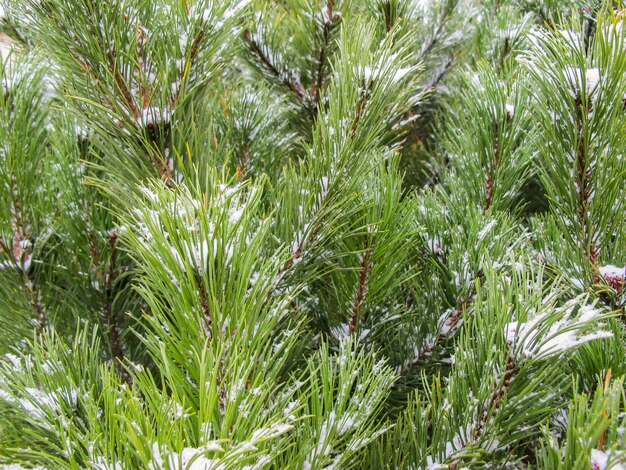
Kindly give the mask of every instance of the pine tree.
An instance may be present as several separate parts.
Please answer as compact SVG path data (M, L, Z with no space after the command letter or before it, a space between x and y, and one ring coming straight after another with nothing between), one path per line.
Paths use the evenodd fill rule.
M626 12L610 2L462 0L151 0L5 0L1 30L12 39L12 50L0 65L0 435L0 464L3 468L180 469L300 469L623 468L626 464L626 217L626 133Z

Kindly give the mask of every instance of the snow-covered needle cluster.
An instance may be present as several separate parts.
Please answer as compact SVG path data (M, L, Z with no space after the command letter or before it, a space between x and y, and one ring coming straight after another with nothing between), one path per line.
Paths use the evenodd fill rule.
M204 470L229 469L449 469L475 468L626 469L626 13L617 2L562 0L2 0L0 30L13 41L0 66L0 468Z

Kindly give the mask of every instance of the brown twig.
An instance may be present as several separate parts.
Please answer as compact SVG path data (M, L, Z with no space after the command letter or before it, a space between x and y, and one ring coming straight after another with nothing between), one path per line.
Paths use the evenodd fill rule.
M584 15L585 13L586 19L584 29L584 42L585 52L588 56L590 49L596 29L595 18L595 12L587 5L583 10Z
M321 220L315 227L310 236L311 237L303 237L303 239L298 245L294 251L292 255L278 272L276 277L281 277L285 272L292 268L298 260L302 257L304 246L307 243L311 243L315 241L323 225Z
M367 239L365 241L364 251L361 256L360 267L358 281L352 302L349 324L349 334L352 335L356 333L359 320L359 312L365 299L368 289L369 277L372 269L371 262L371 258L372 250Z
M452 329L456 327L463 314L473 303L475 296L474 292L467 297L462 297L450 316L446 319L439 335L439 341L443 341L449 337L449 333Z
M353 139L355 138L359 125L364 113L367 100L369 93L368 85L364 83L360 90L362 90L358 100L357 105L355 116L350 130L350 138Z
M11 250L5 242L1 239L0 240L0 249L5 252L8 256L12 257L12 253Z
M123 97L125 102L135 119L139 119L141 117L141 113L135 102L129 89L127 86L124 78L121 74L117 65L114 52L109 52L107 55L109 62L109 71L113 76L116 84Z
M583 234L584 251L587 259L595 272L599 256L599 250L595 242L594 229L588 210L591 197L591 170L588 165L587 156L587 149L585 145L583 115L586 107L578 93L576 100L576 111L577 139L578 143L576 165L577 163L577 188L578 216ZM594 273L594 283L598 283L597 273Z
M494 135L494 152L493 150L494 157L493 161L488 161L488 169L486 185L486 200L484 210L486 213L491 208L493 200L493 193L496 177L496 172L500 164L501 148L499 140L498 126L495 126Z
M327 21L324 22L322 34L322 42L319 53L316 74L317 79L312 91L313 102L318 107L321 99L324 75L324 70L326 59L326 50L328 46L332 29L335 27L336 21L336 16L334 12L334 1L329 1L327 4Z
M6 245L2 248L12 257L15 263L20 269L21 277L23 285L34 315L36 324L40 335L45 331L47 324L45 310L40 298L39 288L30 261L31 254L26 251L22 244L29 239L28 227L24 223L22 208L22 204L19 193L19 188L17 182L13 176L11 193L12 197L11 220L12 231L14 232L13 237L12 249ZM27 267L25 261L28 257L29 262Z
M223 354L220 358L220 367L216 380L218 388L219 402L219 407L220 415L223 419L225 415L226 404L227 398L227 393L225 385L226 365L225 359L229 353L229 349L227 346Z
M439 42L439 38L442 32L449 17L450 13L446 11L444 11L439 19L436 31L431 35L427 43L424 44L418 57L418 61L422 61L432 50L437 43Z
M430 343L426 343L419 352L414 360L403 366L400 372L401 377L409 374L414 366L422 361L426 357L430 355L433 349L443 344L450 336L450 334L458 324L466 310L471 307L475 299L476 293L475 286L469 294L460 298L451 314L445 320L436 339ZM484 278L482 271L479 271L472 282L472 287L474 281Z
M23 273L26 277L25 285L32 309L35 315L35 319L40 336L46 330L47 322L45 312L43 305L41 302L38 286L32 269L28 269L26 273Z
M508 36L505 39L502 53L501 53L498 61L498 65L496 69L496 72L499 76L504 67L504 65L507 58L510 53L510 40Z
M174 188L174 181L171 170L169 165L163 163L159 154L159 150L157 145L157 141L153 138L152 142L154 153L151 157L151 159L156 166L163 180L168 188ZM156 125L148 126L148 132L156 132ZM169 151L166 147L165 152Z
M198 287L198 291L200 299L200 303L204 318L205 328L206 333L209 340L212 340L212 331L213 325L211 312L209 308L208 303L207 295L203 280L199 275L197 281Z
M293 92L296 96L302 100L306 100L307 95L302 85L299 81L291 81L282 73L265 53L257 42L253 38L249 29L244 30L244 41L251 51L268 71L272 75Z
M114 284L118 274L117 267L117 248L116 250L117 234L114 230L109 233L109 242L110 258L108 267L108 271L105 275L105 279L103 297L103 314L113 353L118 362L118 370L126 382L130 381L128 374L122 367L125 357L121 341L121 337L119 327L113 315L110 295Z
M117 238L117 234L114 230L108 231L109 241L109 250L110 256L107 269L104 267L104 263L99 252L96 239L90 226L89 214L85 207L83 217L86 229L88 247L91 258L92 269L92 276L100 281L104 277L103 289L100 289L99 281L96 289L100 294L100 310L104 326L109 342L113 356L116 360L115 364L117 372L127 384L131 384L131 378L124 366L125 357L121 341L121 336L119 327L114 317L111 295L114 284L118 274L117 263L117 252L116 248Z
M454 53L451 53L447 58L445 62L439 69L437 73L424 87L424 91L434 91L438 85L443 79L447 73L451 70L453 62L455 57Z
M498 377L498 382L493 385L493 391L490 397L484 404L479 422L473 437L464 444L460 450L464 449L477 443L483 434L491 414L499 408L511 383L514 379L518 372L516 363L513 357L509 356L502 381ZM461 463L461 459L456 459L448 466L448 470L455 470Z
M238 179L241 180L245 178L247 179L247 175L251 172L252 166L250 154L250 147L249 142L245 142L240 156L238 169L237 170Z
M385 20L385 27L387 34L391 31L393 24L392 26L391 9L391 1L387 0L383 6L383 12Z
M182 91L183 82L188 72L194 65L199 55L201 43L205 35L205 31L203 27L194 38L189 55L185 62L180 78L178 82L175 94L171 100L171 108L173 109L178 102L180 98Z
M94 237L89 229L90 239L89 243L94 269L96 274L104 277L104 284L101 293L101 313L104 324L113 356L116 360L115 364L117 372L127 384L131 384L131 378L128 372L124 367L125 356L122 345L120 329L115 319L112 302L111 294L118 274L117 265L117 251L116 247L117 239L117 233L113 230L109 232L109 257L108 267L103 271L102 262L98 252Z

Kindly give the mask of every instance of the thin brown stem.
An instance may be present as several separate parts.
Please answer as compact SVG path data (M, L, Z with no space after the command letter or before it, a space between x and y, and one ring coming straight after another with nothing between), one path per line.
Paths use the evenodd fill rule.
M114 52L109 52L107 55L109 62L109 71L112 75L119 90L120 91L125 102L135 119L139 119L141 117L141 113L135 102L122 74L121 74L117 65Z
M12 257L12 253L11 250L5 242L1 239L0 240L0 249L5 252L8 256Z
M369 90L365 82L361 88L362 90L358 100L357 105L355 116L350 130L350 138L354 139L356 136L358 128L364 114L366 104L369 93Z
M40 299L40 295L38 285L33 272L32 269L28 269L23 275L25 279L24 285L35 317L35 321L40 335L45 331L47 324L45 311Z
M36 324L40 335L45 331L47 324L45 310L40 298L40 294L38 284L31 263L31 255L23 245L23 243L29 240L28 225L24 223L22 203L20 196L18 184L15 178L12 178L12 186L11 193L12 197L11 220L12 231L14 232L13 237L12 249L6 245L2 248L12 257L16 265L20 268L22 283L27 297L34 315Z
M424 90L429 91L434 91L439 84L451 69L454 61L454 55L452 52L447 58L445 63L440 67L436 75L432 77L430 81L424 86Z
M117 265L117 253L116 246L117 236L116 232L112 231L109 236L110 261L109 262L108 271L105 276L105 305L108 306L107 312L108 312L107 318L108 328L111 340L112 348L115 356L119 361L123 361L124 356L120 340L119 328L112 315L111 312L110 294L118 273L116 263Z
M208 305L208 300L206 291L203 280L199 275L197 280L198 286L198 291L200 299L200 303L203 314L203 317L205 325L205 329L208 339L212 341L212 332L213 324L212 317L210 309Z
M100 294L100 311L103 323L111 349L112 354L115 359L115 366L118 373L126 383L130 384L131 378L127 371L123 366L125 357L122 345L120 329L115 319L113 308L112 291L118 275L117 260L117 251L116 247L117 239L117 233L113 230L108 232L109 240L109 256L108 267L104 268L104 263L99 252L96 239L90 227L88 211L85 209L83 215L84 222L86 227L87 241L91 258L92 272L92 276L98 281L97 288ZM104 281L102 286L99 282L104 277Z
M509 55L511 51L510 50L510 41L509 37L506 37L504 43L502 53L501 53L498 61L498 65L496 71L496 72L499 76L500 74L504 68L505 62Z
M246 29L244 33L244 41L251 51L257 58L268 72L294 93L300 100L305 100L307 97L306 93L302 85L299 81L292 81L287 78L284 73L281 72L263 50L259 44L254 40L249 29Z
M104 284L101 299L101 310L111 349L113 355L116 360L116 368L119 374L126 383L130 383L130 376L123 366L125 359L121 338L120 329L113 312L111 293L118 274L117 265L117 248L116 250L117 234L114 230L109 233L109 245L110 257L107 270L104 274Z
M174 181L171 169L167 163L168 162L164 163L159 154L159 151L156 140L152 140L152 149L154 153L150 158L156 166L163 180L168 188L174 188ZM151 132L157 132L155 123L149 130ZM169 151L166 147L165 152ZM164 124L158 124L159 125L166 125ZM164 155L167 157L167 153Z
M330 40L332 30L335 26L336 22L336 16L334 12L334 1L329 1L327 4L327 20L324 22L322 34L322 42L318 56L316 75L316 82L313 88L312 93L313 100L316 106L319 106L321 99L324 82L324 75L325 63L327 59L327 50Z
M189 71L194 65L199 55L201 48L201 43L205 35L204 25L195 37L191 47L190 52L187 58L179 80L177 84L175 95L172 97L171 104L172 109L175 107L179 100L182 92L183 83Z
M421 61L430 53L438 42L443 31L446 23L449 17L449 11L444 11L439 19L436 31L432 34L428 40L423 46L419 55L418 61Z
M358 280L351 306L351 310L349 324L349 334L352 335L356 333L358 327L360 310L364 302L368 290L369 280L372 268L371 263L371 257L372 251L367 238L365 241L364 250L361 256Z
M576 100L577 148L577 157L576 161L577 167L576 183L577 187L578 215L579 221L583 235L583 250L588 261L594 270L597 265L599 254L599 250L595 241L595 232L589 211L592 190L591 185L591 168L589 167L584 128L583 113L586 112L586 107L579 95ZM597 274L594 274L594 282L597 282Z
M226 366L226 362L225 360L228 355L229 351L228 346L224 352L223 356L220 357L220 367L218 371L217 379L218 393L219 398L218 402L220 414L222 420L224 419L226 407L227 398L227 393L225 385Z
M298 245L291 256L279 271L276 276L279 277L294 266L297 261L302 257L304 247L306 243L310 243L315 241L320 231L323 226L323 224L320 220L311 233L310 237L304 237L302 241Z
M383 12L385 20L385 27L387 34L391 31L393 24L392 25L391 8L391 2L392 1L388 0L384 3L383 8Z
M495 125L494 136L494 150L493 152L494 156L493 161L488 161L488 169L486 185L486 200L484 210L486 213L491 208L493 201L493 193L496 180L496 175L500 162L501 151L499 139L499 134L498 127Z
M238 161L237 176L239 180L248 179L252 172L252 165L250 147L250 141L246 139L243 143L238 153Z
M432 342L424 344L422 348L417 355L415 359L405 365L401 370L400 375L405 376L409 374L415 365L423 361L424 358L429 356L435 348L444 344L459 323L467 309L471 307L475 299L476 293L474 285L474 281L483 278L483 273L479 270L472 283L472 291L466 296L461 297L449 316L445 320L436 339Z
M499 409L505 396L507 391L518 372L517 366L513 357L509 355L505 369L504 377L498 377L497 383L493 384L493 391L491 395L485 403L482 408L479 421L473 437L466 442L460 450L474 445L479 441L485 430L490 417L493 413ZM461 463L461 459L456 459L448 466L448 470L456 470Z

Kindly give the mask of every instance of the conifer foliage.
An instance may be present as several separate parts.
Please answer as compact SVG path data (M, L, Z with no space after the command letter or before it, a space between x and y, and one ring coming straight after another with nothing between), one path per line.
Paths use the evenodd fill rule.
M512 468L597 469L626 468L626 191L626 13L618 4L552 0L4 0L1 27L14 46L0 66L0 461L1 468L140 469L411 469Z

